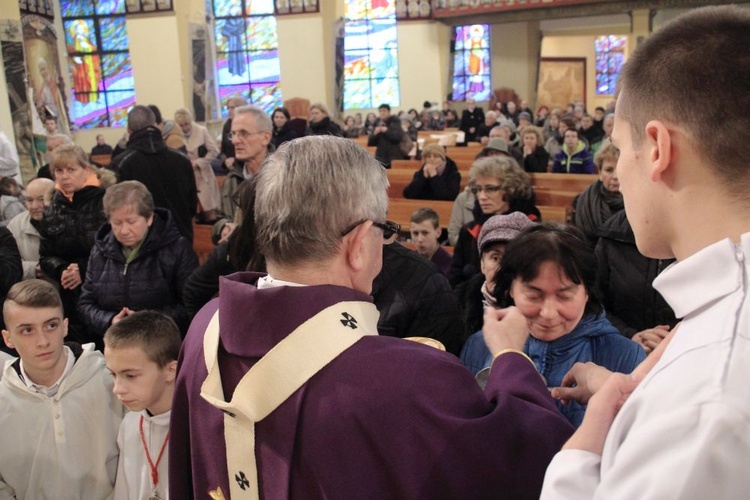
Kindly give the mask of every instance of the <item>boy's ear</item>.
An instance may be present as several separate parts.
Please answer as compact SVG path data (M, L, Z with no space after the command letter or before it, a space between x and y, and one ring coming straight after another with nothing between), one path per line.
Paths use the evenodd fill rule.
M7 347L11 348L15 348L14 347L10 339L10 335L8 331L6 330L2 330L2 333L3 339Z
M63 321L63 330L64 328L63 338L67 337L68 333L68 328L69 322L68 318L65 318Z
M166 371L167 377L167 382L174 382L174 381L176 377L177 366L177 362L178 361L174 360L168 363L164 368Z

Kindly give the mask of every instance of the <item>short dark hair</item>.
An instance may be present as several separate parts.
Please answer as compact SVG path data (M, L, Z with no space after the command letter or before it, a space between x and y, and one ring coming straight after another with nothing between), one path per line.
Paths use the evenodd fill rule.
M156 124L156 117L154 113L149 107L141 105L135 105L128 113L128 120L127 125L129 130L133 132L141 130Z
M283 107L276 107L271 114L271 119L278 112L280 112L285 116L288 121L291 117L290 113L287 108Z
M601 111L603 113L607 112L606 111L603 107L599 106L598 105L595 109L595 111Z
M162 368L172 361L177 361L181 345L180 330L170 317L155 311L139 311L127 316L118 322L110 326L104 334L104 343L106 348L115 349L121 348L138 347L142 349L149 360L155 363Z
M678 124L688 132L688 139L701 146L696 148L697 153L710 164L729 191L741 197L747 196L747 182L738 181L750 177L747 161L750 156L750 94L747 87L747 76L750 72L750 57L746 54L750 41L750 11L734 6L712 6L692 10L665 25L639 45L623 68L619 83L620 100L616 110L630 125L634 144L637 148L645 138L645 126L652 118ZM708 92L706 86L711 82L715 83Z
M161 124L163 121L162 115L159 108L156 105L150 104L147 107L154 113L155 119L156 124Z
M583 284L588 295L588 299L585 310L586 314L597 314L603 310L596 282L597 268L597 261L593 250L587 242L582 232L576 227L556 222L547 222L540 224L535 224L527 228L518 236L509 242L502 260L501 266L495 278L495 292L502 295L496 297L502 307L508 307L515 304L509 293L513 281L517 278L528 283L537 277L542 263L553 262L559 265L569 280L576 284Z
M566 135L570 132L574 132L576 135L576 136L580 138L579 130L574 127L572 127L565 130L564 135Z
M29 279L14 284L9 290L5 299L3 309L4 315L7 315L7 305L12 302L20 306L31 308L59 308L63 313L63 304L57 289L50 282L40 279Z
M427 221L431 221L435 229L440 228L439 217L436 211L430 208L420 208L413 212L410 219L412 223L416 223L418 224Z
M391 108L389 104L383 103L378 108L379 110L384 109L388 109L386 110L391 111Z

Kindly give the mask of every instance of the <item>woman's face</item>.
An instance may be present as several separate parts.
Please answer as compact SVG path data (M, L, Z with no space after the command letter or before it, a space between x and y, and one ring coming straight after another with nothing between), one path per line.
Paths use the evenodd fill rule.
M184 134L188 134L191 132L192 126L192 120L186 119L187 118L182 118L178 120L176 120L176 122L179 126L183 132Z
M311 108L310 113L310 121L314 123L317 123L324 119L326 116L320 109L316 108Z
M559 124L559 119L558 115L551 115L549 119L549 127L553 129L553 130L558 128Z
M620 186L616 171L616 161L610 160L604 160L599 174L599 178L606 190L612 192L619 192Z
M377 121L377 116L373 113L368 113L367 118L366 118L368 123L375 123L376 119Z
M535 149L538 145L537 137L535 133L527 133L523 135L523 139L524 147L527 147L531 149Z
M85 186L85 183L89 175L89 170L86 168L76 163L71 163L62 167L55 167L53 173L56 181L64 193L71 194L76 192Z
M487 290L490 293L494 293L495 285L495 276L500 266L507 244L505 243L497 243L484 250L481 255L480 262L480 269L485 278Z
M532 337L542 341L551 342L571 332L580 321L584 314L586 304L588 300L588 294L583 284L575 284L566 275L562 268L556 262L548 261L541 264L537 277L527 283L516 277L511 286L510 295L513 299L518 310L527 318L529 330Z
M439 167L443 165L444 161L439 155L433 154L432 153L427 155L424 158L426 164L433 166Z
M510 114L516 113L515 112L517 108L516 105L514 101L509 101L506 106L507 109Z
M476 196L483 214L501 214L505 212L510 208L508 203L505 199L505 191L500 187L502 182L497 178L493 177L477 176L475 183L475 187L477 190Z
M137 212L132 204L128 204L112 211L109 217L109 221L116 239L122 245L127 248L131 249L137 246L143 239L153 221L153 213L147 218L141 215Z
M408 114L409 116L412 120L416 120L418 118L418 114L417 111L412 109L413 110L409 110Z
M280 129L287 123L287 119L283 112L279 111L276 111L273 116L273 121L276 128Z

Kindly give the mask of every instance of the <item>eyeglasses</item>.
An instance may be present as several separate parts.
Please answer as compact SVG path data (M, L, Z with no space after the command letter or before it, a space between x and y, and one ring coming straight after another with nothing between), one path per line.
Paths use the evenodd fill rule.
M241 129L236 131L231 131L228 135L228 139L232 140L237 137L239 140L245 140L251 136L266 133L266 131L250 132L245 130Z
M489 194L495 193L501 190L503 186L497 185L489 185L487 186L472 186L470 189L471 193L475 195L483 191Z
M373 226L382 230L383 234L384 243L389 244L396 240L402 226L394 222L387 220L383 223L372 221ZM363 219L346 228L341 234L341 238L352 232L357 227L370 219Z

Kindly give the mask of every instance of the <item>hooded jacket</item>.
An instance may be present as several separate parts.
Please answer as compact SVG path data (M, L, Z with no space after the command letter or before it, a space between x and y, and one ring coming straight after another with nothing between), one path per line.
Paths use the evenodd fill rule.
M155 209L153 222L137 255L131 262L127 264L120 244L116 239L109 224L104 225L97 234L95 245L90 258L87 278L84 284L78 306L79 313L90 334L102 337L113 317L125 307L136 311L148 309L162 312L174 320L184 336L189 325L189 316L182 302L182 289L187 278L198 265L197 258L190 243L178 232L169 212L163 209Z
M646 353L640 345L621 336L607 319L604 313L585 315L571 332L551 342L542 341L529 336L523 350L532 360L549 387L559 387L565 374L570 370L575 363L590 361L611 371L628 374L646 357ZM461 353L461 362L475 375L484 368L490 366L493 358L484 342L482 330L469 337ZM576 427L580 426L586 407L573 401L565 405L557 401L558 408L568 421Z
M36 499L59 498L83 498L101 500L107 499L113 490L118 460L117 435L124 409L112 391L113 381L101 353L94 350L93 344L80 345L67 343L75 359L74 366L62 381L56 394L50 398L29 388L21 378L19 358L5 366L0 388L0 450L0 498Z
M592 174L596 172L591 153L586 147L585 141L579 140L577 146L572 152L568 150L567 144L563 144L562 149L556 156L551 172L554 173L583 173Z
M197 209L197 191L195 177L190 160L184 155L166 146L161 131L154 127L148 127L132 133L128 142L126 151L113 160L113 169L117 172L120 181L134 180L142 182L152 194L155 207L170 209L180 233L192 242L193 238L193 218Z

